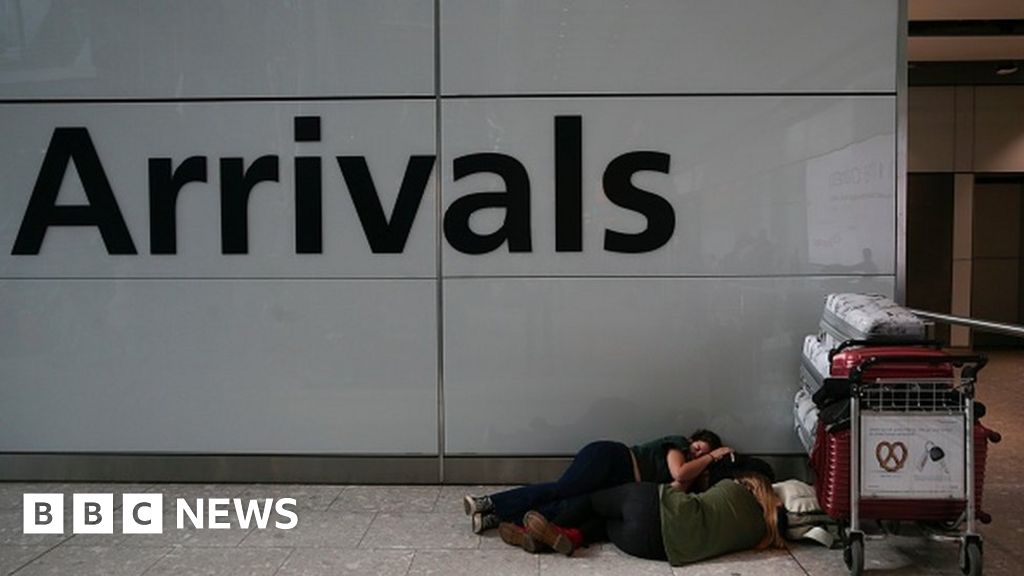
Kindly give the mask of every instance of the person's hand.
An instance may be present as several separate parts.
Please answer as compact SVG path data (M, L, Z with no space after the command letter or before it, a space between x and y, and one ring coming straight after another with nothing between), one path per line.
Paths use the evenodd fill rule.
M725 457L734 452L733 448L724 446L716 449L710 452L710 454L714 461L718 461Z

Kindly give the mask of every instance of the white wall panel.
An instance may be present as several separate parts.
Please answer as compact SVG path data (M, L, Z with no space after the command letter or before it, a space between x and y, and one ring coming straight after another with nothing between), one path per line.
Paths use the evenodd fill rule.
M0 98L58 98L81 97L157 98L261 96L265 97L304 96L432 94L433 90L434 4L428 0L297 0L289 2L274 0L108 0L63 2L51 1L16 2L18 8L4 7L0 48Z
M437 453L436 286L434 281L18 281L0 283L0 451L165 451L231 453Z
M439 0L225 0L0 3L0 387L0 451L437 455L439 433L449 454L564 454L600 436L632 441L707 425L747 452L798 453L791 408L802 337L815 329L824 293L840 290L892 293L896 271L896 79L899 1L871 0L700 1L696 0ZM138 253L110 256L96 226L49 226L37 255L12 253L51 141L61 128L86 130ZM503 179L485 170L455 179L460 159L479 154L502 154L523 168L529 183L529 251L510 253L507 243L483 254L467 254L443 230L452 206L473 194L503 191ZM363 157L389 222L412 156L436 157L401 251L373 252L336 156ZM649 220L609 199L602 176L614 159L640 150L669 156L669 170L635 172L628 182L667 201L676 219L673 234L659 248L630 255L605 249L605 232L639 233ZM581 236L579 251L556 250L556 117L580 117ZM261 155L278 157L278 181L257 183L248 202L248 253L224 254L221 223L225 157L251 163ZM188 157L205 157L207 180L184 185L176 202L176 253L155 255L151 241L150 159L170 158L176 167ZM296 182L298 157L321 158L323 254L297 253ZM86 205L80 148L68 169L57 174L59 207ZM473 210L469 230L484 235L500 226L507 211ZM293 123L298 116L321 117L320 140L298 142Z
M895 223L894 151L895 99L888 96L834 98L816 97L702 97L686 98L445 100L443 106L444 207L473 193L506 190L506 183L495 174L472 174L456 181L450 164L459 157L479 152L507 154L522 163L530 179L532 252L512 252L507 244L485 255L465 254L445 243L444 272L456 276L579 275L704 275L709 276L859 273L894 274ZM647 171L634 175L632 183L669 201L675 211L675 231L668 243L653 251L637 254L605 251L605 230L637 234L649 225L644 216L611 203L601 181L608 166L617 156L636 151L655 151L670 155L670 173ZM583 244L580 252L556 251L555 116L581 117ZM486 235L499 229L508 213L502 209L480 210L469 223L477 234Z
M402 253L376 254L372 251L336 156L363 156L386 215L391 217L411 155L435 155L435 114L433 102L408 101L364 102L124 104L0 105L0 121L6 134L0 141L0 156L6 159L0 179L0 277L327 277L434 276L436 179L431 175L424 180L423 195ZM38 256L12 255L12 250L52 137L57 127L86 127L136 248L138 255L109 255L97 227L52 226L47 230ZM177 254L153 254L150 242L149 158L170 158L175 168L191 156L205 156L207 181L185 184L177 198ZM248 254L223 254L221 220L222 158L239 157L248 166L265 154L278 157L279 182L262 182L253 187L248 206ZM296 158L303 155L322 159L322 254L296 254ZM57 204L88 204L75 162L66 170ZM295 142L294 119L298 116L320 116L321 142Z
M805 278L697 279L468 279L447 281L445 302L446 392L446 450L453 454L570 454L589 441L605 438L636 442L671 433L688 433L698 427L710 427L744 452L799 452L793 427L792 400L798 386L799 355L804 335L816 331L825 293L836 291L892 293L893 278L873 277Z
M478 0L442 0L441 25L442 90L444 94L496 94L601 92L627 93L895 91L898 3L891 0L776 0L769 2L738 0L643 0L624 2L617 0L530 0L522 2L482 2Z

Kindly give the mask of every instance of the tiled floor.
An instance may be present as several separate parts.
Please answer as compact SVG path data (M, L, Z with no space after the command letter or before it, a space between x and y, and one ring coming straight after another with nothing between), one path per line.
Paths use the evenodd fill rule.
M580 551L572 557L533 555L504 545L493 531L483 536L473 535L461 508L460 495L484 489L458 486L339 486L51 484L0 483L0 575L138 576L177 575L301 576L328 575L558 576L585 575L625 576L706 574L717 575L769 574L773 576L847 574L839 551L808 544L792 543L786 551L740 553L682 568L626 556L609 543ZM88 492L162 492L166 501L179 497L295 497L300 525L289 531L240 527L236 521L226 530L167 530L161 535L122 535L118 526L113 535L22 535L22 494L26 492ZM1004 434L1004 442L990 447L984 506L995 518L992 524L981 528L985 539L985 574L1010 576L1024 572L1024 506L1021 462L1024 446L1024 354L992 353L993 362L983 373L979 394L990 410L985 423ZM880 574L958 574L955 546L903 535L867 543L867 570ZM165 527L174 525L172 515L165 517Z

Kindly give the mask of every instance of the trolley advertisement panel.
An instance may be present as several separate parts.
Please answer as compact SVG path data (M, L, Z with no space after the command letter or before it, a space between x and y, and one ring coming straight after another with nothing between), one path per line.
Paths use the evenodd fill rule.
M964 475L964 415L904 414L884 414L863 414L861 422L861 494L867 498L963 499L965 494Z

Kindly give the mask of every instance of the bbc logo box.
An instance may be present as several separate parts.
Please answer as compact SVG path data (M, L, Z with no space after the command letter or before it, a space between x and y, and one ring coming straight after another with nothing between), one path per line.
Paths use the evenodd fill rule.
M72 532L76 534L114 534L115 507L113 494L77 493L72 495ZM65 525L64 495L59 493L25 493L23 497L23 534L63 534ZM163 532L163 494L123 494L121 512L123 534L158 534Z
M123 494L120 511L115 508L113 494L79 493L72 494L72 507L67 515L64 509L64 495L59 493L24 493L23 530L24 534L64 534L65 516L70 515L73 534L114 534L116 514L121 514L121 534L161 534L164 528L164 495L159 493ZM188 524L195 529L230 529L232 511L235 516L235 523L243 530L252 525L261 530L271 528L289 530L298 526L297 502L295 498L265 499L215 498L198 498L191 502L182 498L176 498L175 527L181 531Z

